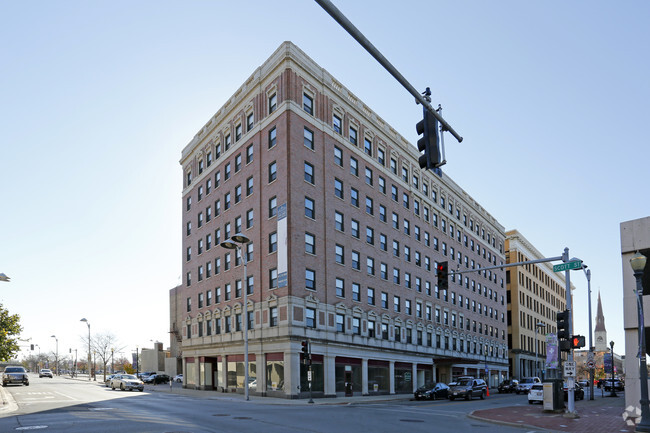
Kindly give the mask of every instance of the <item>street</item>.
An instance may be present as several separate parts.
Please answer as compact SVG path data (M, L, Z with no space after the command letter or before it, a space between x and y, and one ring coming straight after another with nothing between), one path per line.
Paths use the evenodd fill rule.
M49 432L194 432L306 432L367 432L454 432L479 430L483 432L522 432L519 428L496 425L468 418L467 414L474 410L528 403L525 396L494 394L485 400L461 401L412 401L407 398L392 400L393 395L381 400L365 399L352 402L343 398L318 400L312 406L303 400L290 400L267 398L253 398L247 402L239 395L208 392L184 392L177 383L171 392L168 385L147 386L144 392L114 391L103 386L102 382L88 382L55 377L39 379L37 375L31 375L29 387L13 386L2 389L13 397L16 407L0 412L0 431L42 430Z

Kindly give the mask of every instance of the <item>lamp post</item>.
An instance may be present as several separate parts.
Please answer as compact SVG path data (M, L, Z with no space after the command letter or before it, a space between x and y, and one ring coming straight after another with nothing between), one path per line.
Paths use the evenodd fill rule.
M538 340L537 336L538 328L545 328L545 324L541 322L539 322L535 324L535 374L538 378L539 376L539 372L538 351L539 353L538 346Z
M80 321L86 323L88 328L88 373L89 377L88 378L90 382L91 380L91 374L90 370L91 366L91 349L90 324L86 318L82 318Z
M613 349L614 345L614 341L610 341L611 357L611 370L612 368L611 375L611 392L610 397L617 397L614 384L614 354Z
M235 249L243 260L244 270L243 286L244 292L243 298L244 308L244 371L245 375L244 380L244 388L245 400L249 401L249 371L248 348L248 303L247 266L247 258L242 249L242 245L247 245L251 240L240 232L219 244L224 248L231 249Z
M56 351L55 360L56 370L56 374L59 375L58 358L58 338L54 335L52 335L51 338L55 338L56 342Z
M594 356L594 352L592 332L592 320L591 297L591 287L590 283L591 279L591 270L587 269L588 266L583 264L582 268L584 272L587 279L588 285L588 313L589 337L589 341L588 360L591 360L593 363ZM594 400L594 368L589 368L590 384L590 400Z
M75 347L75 358L73 372L73 377L76 377L77 375L77 350Z
M114 374L114 348L111 348L111 374Z
M648 377L646 361L645 332L643 302L643 283L642 281L646 264L646 257L637 252L630 261L636 281L636 287L638 318L639 346L639 353L640 363L639 370L641 393L640 403L641 407L641 420L636 427L636 432L650 432L650 411L648 395Z
M37 368L39 371L40 373L40 346L37 344L33 345L36 347L38 347L39 353L38 352L37 364Z

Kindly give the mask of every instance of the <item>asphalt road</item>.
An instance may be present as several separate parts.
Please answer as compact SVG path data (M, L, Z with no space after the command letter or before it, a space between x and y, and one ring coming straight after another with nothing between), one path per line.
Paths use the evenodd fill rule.
M12 396L17 406L0 411L0 432L35 430L46 432L84 433L93 432L145 433L214 432L262 433L365 432L454 432L519 433L526 430L476 421L465 416L473 410L517 404L527 404L526 396L494 395L486 400L460 401L364 401L357 403L348 403L343 399L335 404L320 404L308 405L304 402L269 398L244 401L241 397L208 392L192 395L147 390L143 392L116 391L103 387L99 381L91 383L60 378L42 378L32 375L30 387L16 386L5 388Z

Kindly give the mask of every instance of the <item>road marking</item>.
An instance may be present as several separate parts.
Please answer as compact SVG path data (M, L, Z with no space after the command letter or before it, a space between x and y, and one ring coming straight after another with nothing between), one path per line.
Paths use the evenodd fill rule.
M15 429L17 430L35 430L48 428L48 426L40 425L36 425L38 426L31 426L19 427Z

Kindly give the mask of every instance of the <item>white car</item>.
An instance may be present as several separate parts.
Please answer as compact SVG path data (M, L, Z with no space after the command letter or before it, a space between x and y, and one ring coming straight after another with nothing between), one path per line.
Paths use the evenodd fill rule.
M183 381L183 374L177 374L173 379L174 382L182 383Z
M543 385L541 384L534 384L530 389L529 393L528 394L528 400L529 404L532 404L537 401L543 403Z
M141 393L144 389L144 383L134 375L128 374L117 374L111 379L110 386L113 391L117 388L124 390L139 390Z

